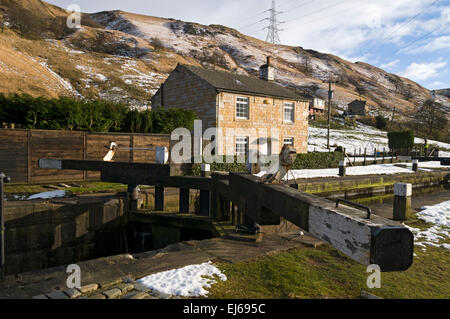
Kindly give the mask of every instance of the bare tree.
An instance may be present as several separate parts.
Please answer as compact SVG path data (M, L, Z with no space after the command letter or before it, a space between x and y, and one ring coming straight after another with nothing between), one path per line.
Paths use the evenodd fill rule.
M443 111L443 105L439 103L432 99L428 99L430 100L425 101L423 105L419 108L415 116L419 130L423 125L426 129L426 133L430 136L433 132L433 129L442 129L447 125L448 121L446 115Z
M404 86L402 90L402 95L409 101L413 96L412 84L411 86L411 84L407 84L405 88Z
M302 60L302 70L305 75L311 75L312 73L312 65L310 57L307 55L305 55Z

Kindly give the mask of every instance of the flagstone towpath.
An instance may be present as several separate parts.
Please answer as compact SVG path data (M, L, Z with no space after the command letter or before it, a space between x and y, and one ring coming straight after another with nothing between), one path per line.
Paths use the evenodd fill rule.
M120 299L124 298L129 299L174 298L167 294L149 289L139 284L136 280L153 274L194 264L201 264L209 261L216 262L228 262L232 263L259 258L280 251L285 251L291 249L318 245L324 243L308 234L301 236L297 230L293 232L274 234L266 234L261 242L223 238L216 238L199 241L192 241L182 242L170 245L163 249L136 254L124 254L81 262L78 263L81 271L81 288L67 288L67 280L71 273L66 273L67 265L31 272L7 276L0 286L0 299Z

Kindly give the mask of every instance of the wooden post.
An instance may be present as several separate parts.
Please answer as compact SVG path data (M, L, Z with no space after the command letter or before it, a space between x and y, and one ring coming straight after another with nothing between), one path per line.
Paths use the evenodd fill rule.
M354 149L354 161L353 161L355 165L356 163L356 149Z
M366 160L367 152L367 148L365 148L364 155L364 159L363 166L366 166Z
M418 161L419 160L415 159L412 161L412 170L415 172L417 172L418 168Z
M164 187L160 186L155 186L155 211L164 211Z
M345 160L341 160L339 163L339 176L344 177L346 174L346 167Z
M393 219L396 221L405 221L409 219L411 214L411 204L412 188L412 184L396 183L394 186L394 196Z
M187 188L180 188L179 191L179 213L182 214L188 214L189 212L190 194L190 190Z
M31 158L31 129L28 129L27 132L27 183L30 184L32 183L32 177Z
M382 164L384 164L385 160L385 150L387 149L383 148L382 157Z
M377 150L375 147L374 149L374 162L376 163L377 154Z
M83 160L87 160L87 133L85 132L83 132ZM83 174L83 180L86 181L87 179L87 177L88 171L84 171Z
M199 215L202 216L209 216L210 212L210 191L206 190L200 190L200 208Z

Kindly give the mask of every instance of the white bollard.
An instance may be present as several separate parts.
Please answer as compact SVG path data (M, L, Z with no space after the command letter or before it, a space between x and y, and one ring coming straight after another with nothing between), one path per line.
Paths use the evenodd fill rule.
M159 146L157 148L156 146L156 151L155 158L156 164L165 164L168 162L169 156L168 148Z
M394 186L394 200L393 215L393 219L397 221L406 221L410 218L411 212L411 204L412 188L412 184L400 183L396 183Z
M210 164L202 164L201 167L201 173L202 177L209 177L210 175Z

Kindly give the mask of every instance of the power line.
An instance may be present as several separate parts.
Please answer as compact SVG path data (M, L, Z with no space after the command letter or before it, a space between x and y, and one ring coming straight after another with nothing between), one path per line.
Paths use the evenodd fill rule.
M258 21L245 25L236 27L237 29L241 29L249 27L257 24L263 21L268 20L268 18L265 18ZM285 1L280 5L278 6L281 7L298 0L291 0L289 1ZM269 10L265 10L253 16L254 17L258 17L268 12L270 9Z
M427 11L432 7L438 2L441 0L435 0L431 5L422 10L414 16L408 20L400 24L400 25L387 35L385 36L380 40L376 42L370 47L367 49L365 53L367 53L379 45L378 43L383 41L389 38L394 34L396 33L404 27L409 24L422 14Z
M398 54L398 53L416 43L424 39L428 38L428 37L439 29L444 27L448 24L450 23L450 22L446 22L443 26L439 26L434 29L423 36L417 39L416 39L409 43L405 46L395 52L394 55Z
M347 0L344 0L338 3L335 3L335 4L324 7L321 8L304 15L298 17L293 19L287 20L286 23L291 23L289 22L295 21L308 16L312 15L316 13L321 12L330 8L340 5Z

